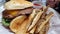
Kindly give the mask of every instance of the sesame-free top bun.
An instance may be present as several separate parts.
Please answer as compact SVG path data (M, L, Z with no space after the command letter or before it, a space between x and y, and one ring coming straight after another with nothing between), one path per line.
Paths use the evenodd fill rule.
M28 1L17 0L13 1L14 0L7 2L6 2L4 6L5 6L5 9L9 10L18 9L22 9L27 8L33 6L33 4L32 3Z

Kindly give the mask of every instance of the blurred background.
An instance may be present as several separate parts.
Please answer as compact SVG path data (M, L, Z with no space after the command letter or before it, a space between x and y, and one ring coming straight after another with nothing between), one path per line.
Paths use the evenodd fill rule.
M50 7L54 9L59 13L60 13L60 0L27 0L32 2L33 1L40 1L45 5L46 3L46 7L48 5L50 5Z
M54 9L59 13L60 13L60 0L26 0L31 2L36 1L44 3L42 4L46 6L49 5L50 5L50 7ZM11 1L9 0L0 0L0 7L2 5L6 2Z

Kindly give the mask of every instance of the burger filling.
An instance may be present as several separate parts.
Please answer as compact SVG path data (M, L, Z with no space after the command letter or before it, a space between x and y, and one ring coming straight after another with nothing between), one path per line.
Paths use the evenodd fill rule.
M9 25L12 20L13 19L18 16L23 15L28 15L26 16L30 15L33 10L33 9L34 8L30 7L28 8L27 8L19 10L7 10L3 11L2 15L3 15L2 21L4 26L9 26Z

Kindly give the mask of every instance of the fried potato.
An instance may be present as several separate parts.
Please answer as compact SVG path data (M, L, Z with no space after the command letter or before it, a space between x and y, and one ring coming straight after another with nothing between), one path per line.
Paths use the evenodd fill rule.
M41 17L41 18L45 18L47 10L48 10L49 6L46 7L45 5L43 8L44 13L43 11L43 13Z
M48 6L44 6L43 9L44 12L48 12L47 11L49 7L49 4Z
M14 33L17 34L28 34L26 33L27 31L27 24L29 20L30 19L26 19L21 25L19 28L20 29L16 32Z
M37 34L40 30L41 32L41 30L44 26L50 19L53 15L53 13L51 11L45 18L45 20L40 22L41 23L39 27L37 28L36 32Z
M10 24L10 29L14 32L18 31L20 26L22 23L27 17L24 15L23 16L19 16L13 19Z
M43 12L44 11L39 11L41 12L38 12L34 19L32 23L28 29L29 32L35 25L41 16Z
M39 34L46 34L49 28L49 22L46 23L48 24L45 24L41 30L40 32L39 30Z
M36 24L29 32L30 34L34 34L34 33L36 29Z
M29 19L29 23L28 23L27 27L28 29L33 20L37 13L36 14L36 10L35 8L28 18Z
M36 25L37 25L35 32L36 33L38 33L39 30L38 30L40 26L42 23L40 23L46 20L42 19L39 19L39 20Z

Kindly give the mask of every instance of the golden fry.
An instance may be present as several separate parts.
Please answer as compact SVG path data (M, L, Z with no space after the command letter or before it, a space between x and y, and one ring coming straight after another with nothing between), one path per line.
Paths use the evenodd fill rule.
M41 16L43 12L44 11L39 11L41 12L38 12L34 19L32 23L28 29L29 32L35 25Z
M53 13L49 13L46 17L44 21L40 22L41 23L36 32L37 34L40 30L41 32L41 30L44 26L50 19L53 15Z

